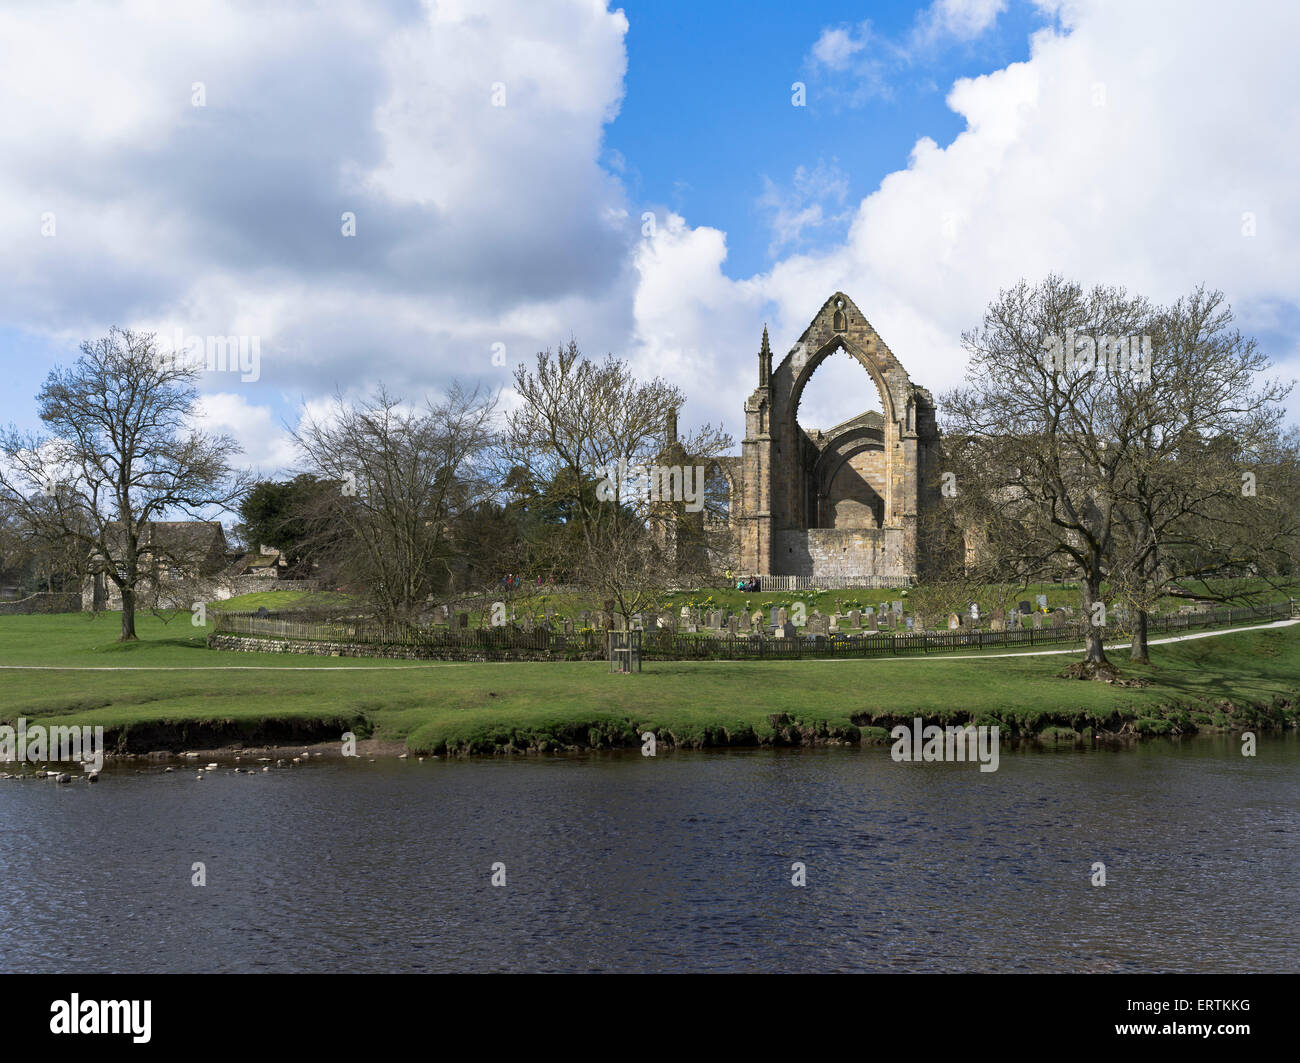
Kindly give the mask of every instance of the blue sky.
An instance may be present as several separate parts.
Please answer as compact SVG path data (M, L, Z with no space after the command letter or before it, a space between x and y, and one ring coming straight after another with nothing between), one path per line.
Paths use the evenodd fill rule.
M728 234L727 274L739 279L772 266L770 214L761 206L766 180L787 189L797 168L835 170L843 179L843 199L835 204L843 214L877 187L886 175L905 166L913 144L923 135L947 145L965 125L944 103L947 90L957 78L980 75L1027 58L1029 33L1051 21L1028 4L1014 4L977 43L944 40L917 50L908 60L886 60L886 83L857 105L847 99L857 86L854 78L830 79L809 69L805 56L826 27L843 27L859 35L864 21L882 41L904 43L928 5L902 2L794 4L769 0L709 4L679 0L635 0L621 5L629 20L627 93L618 117L609 128L606 146L625 160L624 179L632 195L643 202L669 207L697 223L718 227ZM797 248L818 247L842 238L848 219L810 231ZM791 106L791 85L800 80L809 86L807 107Z
M552 0L440 0L329 4L51 2L0 9L0 367L0 421L35 428L33 397L51 366L114 323L172 334L257 336L263 357L256 382L210 371L202 378L206 427L234 437L249 465L272 474L294 460L286 428L338 391L355 396L383 383L415 403L459 380L498 391L508 407L512 368L573 336L589 354L615 353L686 392L685 421L714 421L738 435L765 321L779 359L832 291L849 292L917 382L940 394L963 379L962 336L1001 287L1054 270L1170 300L1203 282L1222 289L1287 377L1300 376L1300 204L1293 191L1300 160L1300 73L1289 44L1300 37L1300 9L1259 0L1185 0L1173 20L1164 5L1112 0L939 0L910 4ZM807 423L829 425L874 403L864 372L829 360L804 396ZM791 106L793 82L806 84L806 107ZM356 237L341 232L342 212L356 213ZM57 217L57 235L41 235L45 215Z

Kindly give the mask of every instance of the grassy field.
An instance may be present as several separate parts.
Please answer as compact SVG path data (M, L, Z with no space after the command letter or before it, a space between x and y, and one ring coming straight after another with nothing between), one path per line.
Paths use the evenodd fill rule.
M665 744L691 747L884 737L882 729L918 715L932 721L995 723L1017 734L1100 729L1155 734L1218 727L1294 725L1300 681L1300 626L1241 632L1152 648L1151 666L1128 668L1122 652L1114 656L1129 675L1149 680L1146 687L1123 687L1056 677L1073 656L887 658L862 661L650 663L640 676L610 675L602 663L429 663L218 652L205 647L205 632L182 614L167 623L148 613L139 617L140 642L118 645L115 615L0 616L0 719L99 725L134 751L278 741L335 740L343 730L404 743L414 753L477 753L634 745L636 732L652 729Z

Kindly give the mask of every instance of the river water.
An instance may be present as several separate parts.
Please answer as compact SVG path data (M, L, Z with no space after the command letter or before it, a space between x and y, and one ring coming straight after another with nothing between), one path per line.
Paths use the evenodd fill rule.
M1241 757L1239 738L1156 740L1125 748L1004 751L997 772L982 773L973 764L894 763L887 747L567 756L504 760L335 760L249 776L223 769L198 782L194 771L110 766L99 785L0 780L0 971L1296 971L1300 965L1300 737L1261 737L1256 758ZM805 864L806 886L791 885L793 863ZM192 885L194 862L205 864L206 886ZM1092 885L1095 862L1105 863L1106 886ZM504 865L504 886L491 885L497 863Z

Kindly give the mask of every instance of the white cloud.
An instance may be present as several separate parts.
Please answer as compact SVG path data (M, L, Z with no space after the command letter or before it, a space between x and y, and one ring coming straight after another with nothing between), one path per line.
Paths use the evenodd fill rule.
M1061 13L1067 30L1043 30L1034 37L1029 61L954 84L947 100L968 128L945 148L920 138L907 164L857 205L847 239L828 249L789 255L764 274L734 282L721 274L725 234L685 227L673 237L678 247L697 249L689 272L669 258L644 257L642 288L654 288L656 313L636 308L642 336L676 323L679 344L723 351L738 377L727 387L717 366L700 365L696 389L724 411L737 410L757 381L750 358L766 316L779 359L829 294L839 288L852 296L917 382L937 392L959 383L965 370L959 336L977 323L997 289L1056 270L1088 283L1124 284L1157 300L1172 300L1202 282L1224 290L1246 329L1300 321L1300 205L1292 186L1300 165L1300 74L1289 43L1300 36L1300 11L1258 2L1227 9L1208 1L1183 5L1175 34L1163 13L1145 6L1101 0ZM1300 376L1300 351L1291 329L1272 350L1283 376ZM864 378L862 389L819 416L839 419L876 402ZM1243 214L1255 216L1256 236L1243 236Z
M870 22L864 22L855 30L851 27L825 27L810 51L815 60L832 70L842 70L847 68L852 57L866 48L870 33Z
M0 322L76 342L118 323L198 334L261 336L263 373L256 387L205 377L208 421L244 441L250 461L268 470L291 459L276 409L385 383L411 397L460 378L502 388L517 361L576 336L588 354L627 353L642 373L664 375L690 396L686 417L740 427L741 403L756 384L757 350L764 320L780 359L831 291L848 291L919 383L941 391L963 375L960 339L1000 287L1058 269L1087 282L1125 283L1157 299L1172 299L1201 281L1224 288L1245 322L1282 329L1300 319L1300 206L1292 188L1300 163L1300 71L1292 57L1300 11L1255 0L1228 7L1205 0L1184 3L1174 24L1157 7L1114 0L1038 0L1056 22L1033 39L1030 60L952 85L947 100L967 129L946 147L921 137L904 166L856 204L832 164L773 182L763 202L781 260L755 277L726 276L726 233L663 211L654 237L640 238L640 210L602 159L603 128L622 103L627 19L594 0L481 0L379 8L358 2L267 10L218 4L12 5L0 11L0 227L7 252L0 264ZM872 92L872 64L906 63L902 50L859 24L822 31L807 59L822 74L856 76ZM949 39L986 32L1002 4L940 2L929 9ZM852 409L817 411L824 425L876 402L873 389L847 375L833 388ZM341 211L357 212L358 237L339 235ZM206 83L207 108L190 107L192 82ZM56 212L57 236L39 235L44 211ZM506 107L491 107L492 83L505 84ZM1300 355L1292 338L1283 354L1295 376ZM491 364L496 343L505 344L508 367ZM1254 215L1256 236L1241 235L1244 214Z

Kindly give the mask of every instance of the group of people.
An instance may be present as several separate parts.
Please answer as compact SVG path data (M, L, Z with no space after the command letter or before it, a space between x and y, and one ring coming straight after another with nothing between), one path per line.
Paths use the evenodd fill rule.
M735 577L730 570L726 574L729 583L735 578L735 589L744 592L758 592L760 589L760 584L757 576L751 576L747 578L741 577Z
M512 573L508 573L501 578L501 585L507 591L517 591L522 585L522 578ZM544 586L554 586L554 581L553 576L547 578L545 584L541 575L538 575L536 579L536 585L539 590Z

